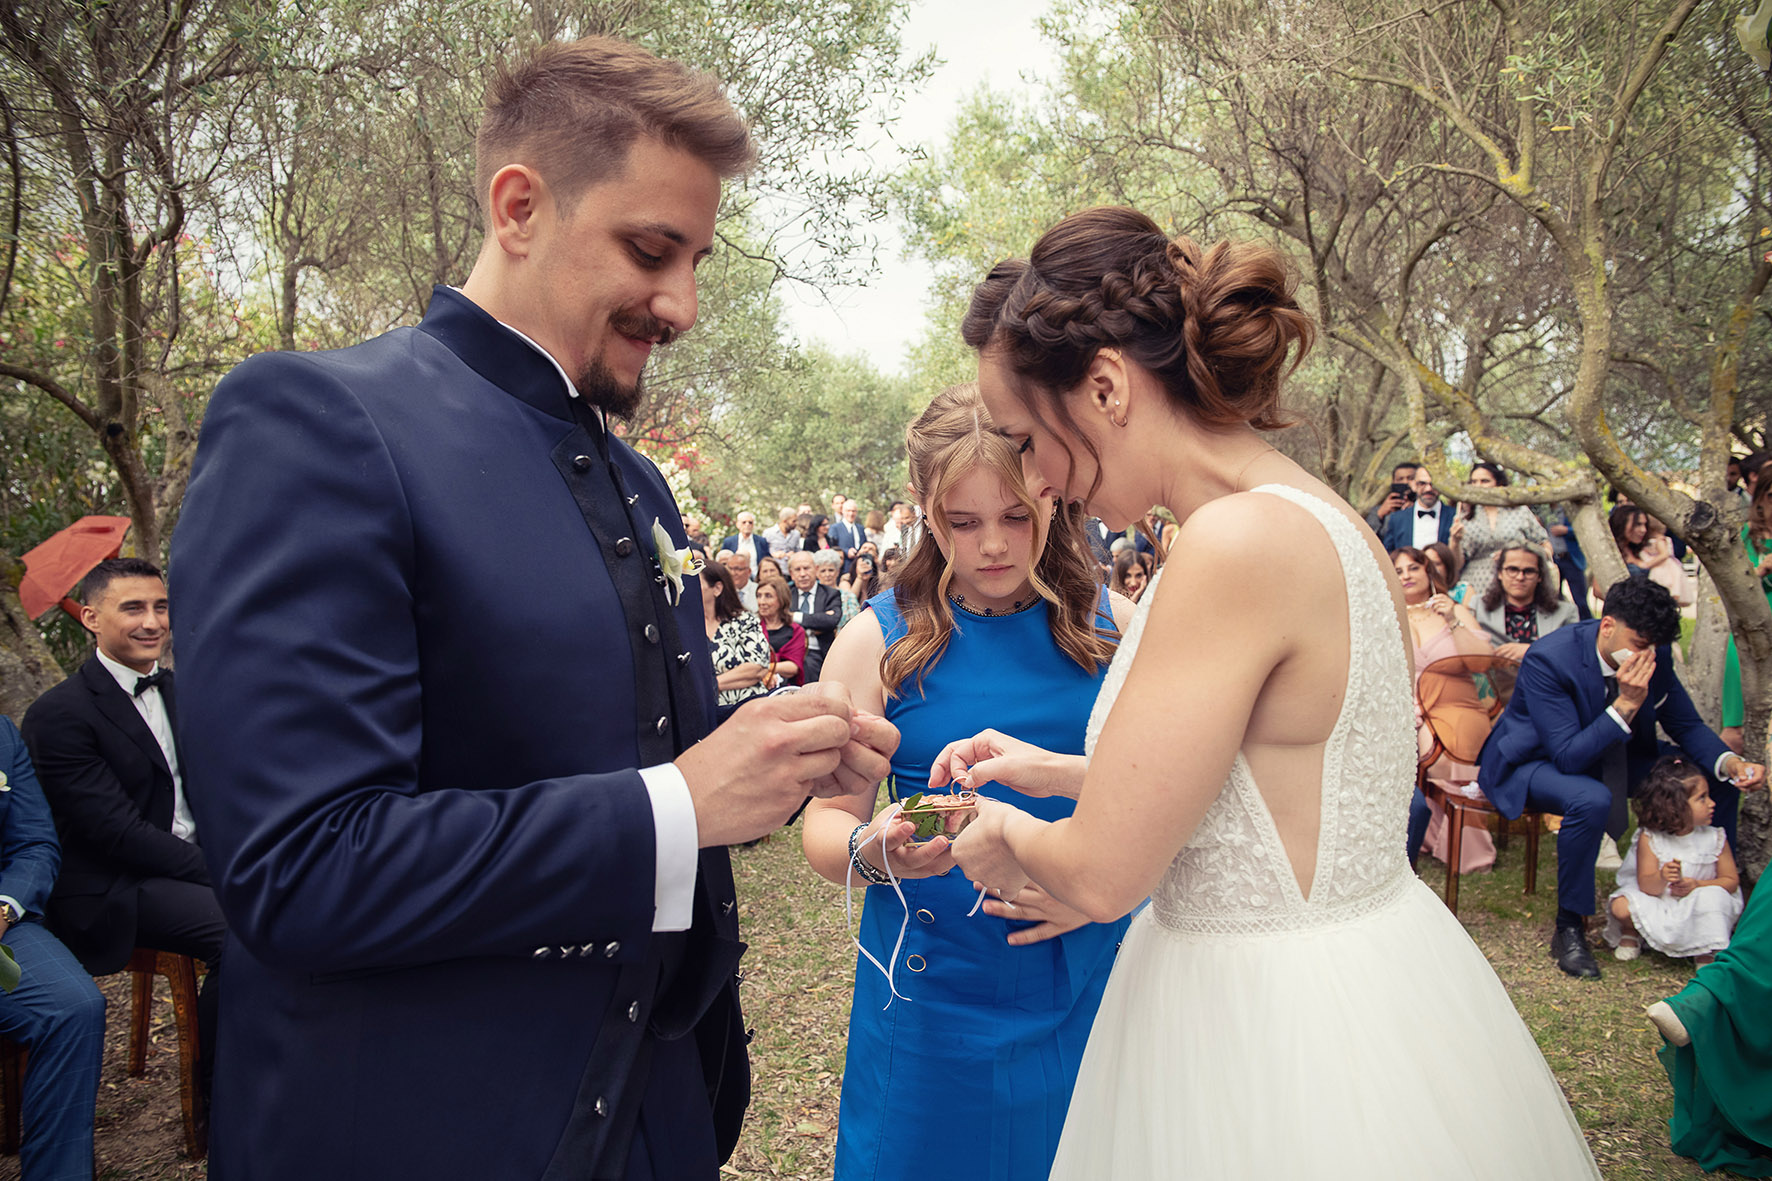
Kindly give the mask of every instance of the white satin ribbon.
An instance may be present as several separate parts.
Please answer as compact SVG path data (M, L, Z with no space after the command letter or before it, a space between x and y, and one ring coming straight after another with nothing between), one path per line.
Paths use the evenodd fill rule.
M883 965L861 942L857 933L852 938L860 954L882 973L888 983L890 995L884 1009L889 1008L893 998L911 1000L897 992L894 979L896 963L907 933L910 912L898 878L891 869L889 858L883 839L883 834L902 810L902 803L894 802L887 811L875 834L856 846L855 852L858 856L866 846L877 840L881 842L884 870L904 910L904 918L888 964ZM852 905L852 892L855 867L853 857L846 867L845 900L846 921L850 930L855 928Z

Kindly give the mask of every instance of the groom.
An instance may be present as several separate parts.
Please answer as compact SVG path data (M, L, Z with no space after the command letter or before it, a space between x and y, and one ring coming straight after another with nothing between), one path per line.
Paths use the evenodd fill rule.
M724 846L772 831L809 795L852 791L883 778L896 732L822 689L751 704L713 731L714 680L695 575L680 568L680 513L659 473L607 428L637 405L645 360L696 320L695 265L710 252L723 179L750 163L749 134L713 80L623 42L598 38L544 46L494 78L475 147L486 239L463 289L438 288L422 323L340 352L256 356L227 376L214 394L172 558L180 612L183 751L218 898L230 921L230 985L219 1040L211 1166L215 1178L714 1178L735 1143L748 1092L735 892Z

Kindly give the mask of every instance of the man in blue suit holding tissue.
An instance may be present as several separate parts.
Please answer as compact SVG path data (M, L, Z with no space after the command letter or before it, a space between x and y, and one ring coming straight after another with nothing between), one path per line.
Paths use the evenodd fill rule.
M1628 790L1663 752L1655 733L1658 723L1693 761L1714 773L1715 821L1734 843L1739 791L1764 786L1765 769L1735 756L1701 720L1673 670L1670 646L1679 637L1679 609L1666 589L1647 578L1628 578L1608 590L1602 619L1565 627L1534 643L1521 664L1514 694L1483 748L1478 784L1503 816L1516 819L1527 807L1563 816L1557 839L1558 912L1550 952L1565 973L1583 978L1601 975L1585 937L1585 917L1595 912L1595 867L1601 834L1620 836L1626 829Z

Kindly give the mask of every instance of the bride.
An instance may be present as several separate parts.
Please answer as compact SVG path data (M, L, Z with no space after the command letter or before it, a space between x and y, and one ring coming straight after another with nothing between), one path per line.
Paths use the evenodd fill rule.
M1071 818L1048 822L988 799L953 848L972 881L1009 901L1030 880L1099 922L1116 919L1150 897L1125 940L1088 1042L1052 1176L1082 1180L1115 1177L1598 1178L1596 1167L1562 1094L1489 964L1435 895L1408 871L1403 840L1415 759L1408 632L1396 579L1376 539L1347 504L1256 433L1280 425L1279 382L1313 337L1282 257L1262 246L1220 244L1204 252L1129 209L1095 209L1067 218L1040 239L1029 260L1000 263L976 290L964 326L990 415L1044 495L1078 500L1116 530L1161 503L1182 523L1165 566L1142 599L1106 678L1087 731L1086 756L1060 756L986 730L938 755L930 784L998 782L1032 795L1062 789L1081 798Z

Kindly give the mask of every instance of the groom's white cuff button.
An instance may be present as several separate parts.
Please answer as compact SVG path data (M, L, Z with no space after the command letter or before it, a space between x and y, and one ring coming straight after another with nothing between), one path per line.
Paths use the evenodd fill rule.
M687 783L679 769L672 762L639 769L652 804L655 838L655 914L652 929L656 931L683 931L691 927L698 865L699 842L694 807Z

